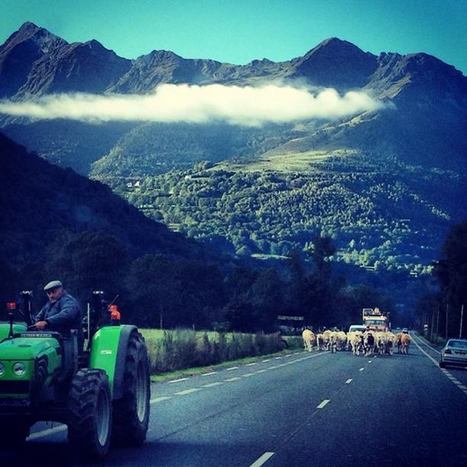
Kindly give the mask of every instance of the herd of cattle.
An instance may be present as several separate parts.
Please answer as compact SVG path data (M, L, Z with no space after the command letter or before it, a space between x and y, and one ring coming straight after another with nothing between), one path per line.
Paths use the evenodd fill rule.
M315 346L317 350L327 350L333 352L345 350L352 351L353 355L363 355L367 356L376 355L392 355L397 347L397 353L408 354L411 339L409 333L399 333L395 334L389 331L383 332L379 331L351 332L325 330L324 332L315 334L310 328L304 328L302 335L305 350L311 352Z

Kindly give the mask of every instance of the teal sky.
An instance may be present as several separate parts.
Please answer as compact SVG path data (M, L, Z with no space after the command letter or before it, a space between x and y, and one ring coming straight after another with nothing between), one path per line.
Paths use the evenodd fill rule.
M350 41L362 49L377 54L383 51L402 53L425 52L436 56L467 74L467 0L239 0L0 0L0 44L26 21L32 21L70 42L96 39L119 55L128 58L135 58L156 49L170 50L186 58L207 58L238 64L244 64L254 59L266 58L276 61L286 60L302 55L326 38L336 37Z

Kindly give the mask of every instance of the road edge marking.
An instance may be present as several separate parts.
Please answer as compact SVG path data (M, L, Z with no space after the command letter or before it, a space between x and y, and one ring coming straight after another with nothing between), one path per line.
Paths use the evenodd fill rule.
M431 361L441 372L443 374L453 383L466 395L467 395L467 390L465 390L457 384L458 382L461 386L463 384L446 369L439 366L439 362L437 361L432 357L423 349L421 347L415 338L413 340L418 349L428 358L431 360Z
M263 455L258 458L255 462L250 465L250 467L260 467L268 461L275 453L273 452L265 452Z

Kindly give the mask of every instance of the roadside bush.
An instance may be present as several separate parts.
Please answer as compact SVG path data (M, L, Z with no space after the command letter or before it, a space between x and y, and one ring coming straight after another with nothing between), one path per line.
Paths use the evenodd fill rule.
M225 361L277 352L285 348L279 334L241 334L233 333L229 334L208 332L200 333L190 330L175 330L173 331L166 331L154 338L148 330L146 339L152 372L159 373L195 367L212 365Z

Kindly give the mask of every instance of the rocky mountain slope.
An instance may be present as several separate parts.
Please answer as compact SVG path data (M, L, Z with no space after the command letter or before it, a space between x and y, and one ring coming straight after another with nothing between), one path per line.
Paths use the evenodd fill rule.
M333 88L341 95L349 91L362 91L382 103L381 108L335 119L321 119L253 127L235 126L219 121L214 124L123 122L93 124L68 120L36 120L0 115L2 131L46 159L108 183L137 206L150 206L151 216L178 225L193 236L218 238L219 232L238 250L284 253L283 241L304 248L308 237L323 228L323 218L316 209L300 209L291 224L284 215L280 225L268 226L255 237L256 219L246 226L234 216L226 231L216 222L211 230L208 213L223 217L222 199L239 190L246 198L244 206L257 206L263 172L274 178L279 173L286 206L294 201L329 206L325 229L333 232L345 255L367 258L369 249L377 249L375 262L388 255L413 266L417 261L426 264L435 256L443 234L449 225L467 216L466 209L457 202L465 194L467 142L467 79L460 71L432 56L422 53L403 55L392 53L371 54L344 40L333 38L323 41L303 56L278 63L263 58L244 65L236 65L205 59L185 59L170 51L156 50L132 60L119 57L96 41L71 44L32 23L26 23L0 47L0 98L21 102L55 93L83 92L102 95L151 93L159 83L213 85L259 86L269 83L282 83L314 89ZM377 192L378 230L371 224L361 225L370 242L359 242L350 230L362 220L345 207L349 196L363 197L366 203L372 203ZM173 183L177 180L192 180L192 166L204 161L221 165L203 173L201 187L192 182L180 195ZM197 189L221 194L194 202L190 199ZM315 189L323 176L337 189L322 193ZM449 194L438 204L429 189L430 183L435 193L449 185ZM410 241L400 233L395 214L410 234ZM305 226L298 242L294 236L295 222ZM304 180L287 185L287 180L296 178L294 173L304 175ZM164 174L174 170L181 172L166 180ZM349 189L345 181L347 177L355 181ZM390 239L394 249L382 247ZM219 176L223 169L235 175ZM145 191L133 188L136 181ZM339 220L332 229L333 218ZM388 228L396 234L386 235Z
M99 94L152 92L158 84L165 83L257 85L272 82L306 83L312 86L335 88L340 93L355 89L364 91L386 103L386 108L330 122L309 122L305 125L278 127L278 133L290 133L253 151L248 148L248 136L239 146L246 146L240 153L244 156L255 156L273 149L276 154L312 150L356 149L394 155L407 161L423 165L461 169L465 166L467 115L467 78L453 67L431 56L421 53L402 56L395 53L383 53L378 56L363 51L349 42L334 38L322 42L303 56L276 63L263 58L242 66L201 59L185 59L172 52L155 50L133 60L121 58L95 40L71 44L32 23L26 23L0 47L0 97L21 100L53 93L82 92ZM121 159L122 132L113 130L113 124L93 125L91 131L85 130L86 123L33 122L23 119L13 119L3 116L1 122L6 134L47 158L87 174L93 161L117 153ZM144 148L148 141L153 141L144 152L145 159L156 157L155 166L160 167L158 152L171 153L161 161L168 167L184 163L185 154L178 149L175 140L173 150L158 151L158 142L161 126L156 124L151 132L145 123L139 146ZM61 158L56 157L57 144L51 149L40 135L53 134L64 142L57 147L63 154ZM103 137L107 144L88 143L82 132L95 134L98 141L105 134L114 133L114 138ZM232 151L228 141L221 141L225 149L225 158L238 155L238 148ZM207 150L199 154L199 158L213 159ZM260 138L269 140L271 132L266 131ZM138 166L138 161L130 157L128 164ZM73 140L81 142L79 150L73 147ZM196 145L196 131L192 131L192 142ZM128 132L139 125L129 125ZM167 145L167 138L163 137L163 145Z

